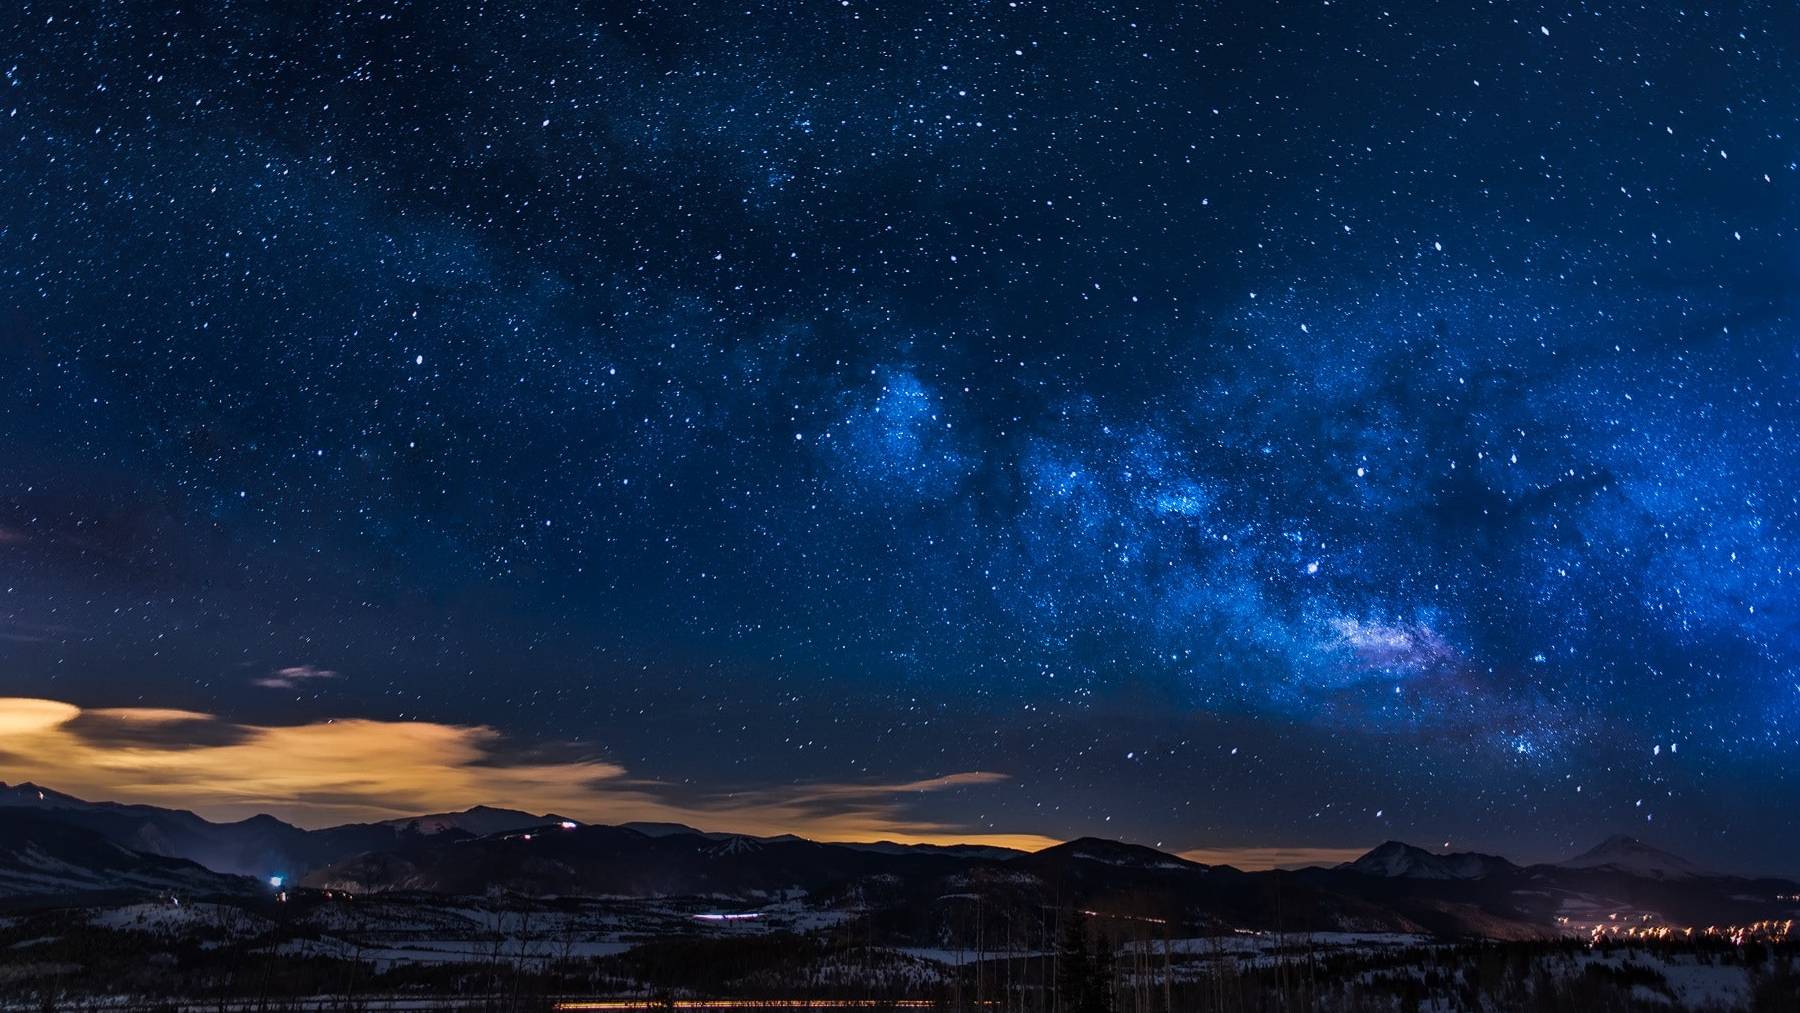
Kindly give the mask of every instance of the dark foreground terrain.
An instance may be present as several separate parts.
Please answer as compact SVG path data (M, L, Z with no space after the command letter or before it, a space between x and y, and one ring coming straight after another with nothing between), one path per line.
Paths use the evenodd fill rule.
M1114 841L1082 839L1031 854L988 848L819 843L792 837L752 838L671 825L584 826L558 817L489 809L314 831L264 817L221 825L181 811L89 802L26 784L0 790L0 1010L112 1010L778 1008L935 1008L1057 1013L1304 1010L1800 1010L1800 883L1722 875L1629 838L1615 838L1562 863L1521 866L1495 855L1437 853L1391 841L1339 867L1248 873Z
M496 900L454 905L408 900L349 900L306 894L281 902L99 905L12 916L0 929L0 1008L26 1010L261 1010L739 1008L911 1008L1140 1013L1171 1011L1376 1010L1545 1011L1800 1010L1800 949L1791 943L1697 940L1589 943L1581 940L1458 942L1369 934L1238 934L1121 942L1107 919L1063 913L1061 931L1050 947L1030 950L1020 939L992 938L984 951L872 945L869 925L857 918L810 930L792 922L757 926L694 920L676 905L615 908L603 902L530 903ZM621 942L597 944L591 936L609 924Z

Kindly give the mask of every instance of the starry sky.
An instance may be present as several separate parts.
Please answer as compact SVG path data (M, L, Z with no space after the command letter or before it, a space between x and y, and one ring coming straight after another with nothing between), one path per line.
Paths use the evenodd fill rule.
M315 2L21 3L0 12L0 703L0 778L317 822L420 805L544 803L588 819L672 815L715 826L918 839L1058 840L1093 833L1246 864L1354 853L1388 838L1549 860L1622 830L1722 869L1795 873L1800 804L1800 12L1792 5L1258 2L1154 4ZM381 779L401 742L412 773Z

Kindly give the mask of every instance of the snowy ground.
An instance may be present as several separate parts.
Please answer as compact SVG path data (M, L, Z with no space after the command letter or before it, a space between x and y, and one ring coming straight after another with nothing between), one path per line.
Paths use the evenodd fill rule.
M777 932L821 933L861 914L839 896L837 908L823 908L805 896L762 897L760 905L715 898L657 899L597 898L526 902L435 899L402 895L307 897L303 901L268 905L259 912L206 903L134 903L57 915L24 929L9 945L16 956L7 970L21 981L66 974L75 967L56 969L54 944L82 921L95 928L153 937L152 951L184 939L206 950L231 944L282 956L364 961L383 971L411 966L500 965L540 972L565 957L580 960L614 956L655 940L754 938ZM1120 945L1116 964L1122 985L1159 982L1166 969L1178 985L1195 986L1282 965L1330 975L1322 987L1374 1009L1387 1008L1397 983L1410 982L1447 1002L1479 985L1487 996L1528 996L1545 980L1570 985L1572 994L1608 982L1645 1003L1677 1009L1721 1010L1746 1008L1769 966L1754 974L1744 964L1745 950L1728 946L1610 945L1591 948L1577 941L1512 951L1497 965L1486 951L1415 934L1368 932L1271 933L1246 930L1211 936L1137 940ZM757 994L778 994L785 988L874 992L883 995L943 995L979 956L973 947L935 946L834 946L820 948L809 962L750 972L739 982ZM1049 954L1040 949L981 953L979 959L1005 961L1026 980ZM7 982L0 979L0 1010L6 1009ZM1768 963L1794 959L1778 950Z
M1170 952L1181 955L1212 956L1216 954L1248 956L1293 949L1343 950L1347 949L1364 950L1387 949L1429 945L1434 941L1428 936L1404 933L1345 932L1286 933L1237 932L1226 935L1173 939L1167 943ZM1154 956L1162 954L1165 944L1159 939L1137 944Z
M1620 951L1582 954L1577 959L1576 965L1602 964L1618 968L1630 965L1648 968L1662 975L1682 1007L1704 1007L1737 1008L1748 1004L1751 996L1751 978L1746 967L1700 963L1693 954L1666 955L1652 952Z
M234 906L205 903L175 904L168 902L154 902L99 909L89 913L89 922L97 927L165 936L178 936L190 934L215 934L225 938L238 939L252 938L274 928L274 922Z

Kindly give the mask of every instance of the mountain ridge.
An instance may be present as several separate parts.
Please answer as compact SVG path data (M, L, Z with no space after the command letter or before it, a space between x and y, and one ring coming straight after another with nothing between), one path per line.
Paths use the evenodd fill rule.
M475 806L460 813L432 814L364 824L350 823L315 829L301 828L265 812L232 822L213 822L189 810L134 803L86 800L29 782L14 785L0 782L0 809L15 808L63 814L64 819L138 852L193 861L216 872L265 879L273 875L291 879L359 852L394 846L411 831L424 835L443 833L473 836L562 821L562 817Z
M0 822L0 898L27 896L59 897L100 893L134 894L153 893L222 894L246 892L255 885L249 878L218 873L192 861L136 851L111 840L104 835L57 818L50 810L36 811L11 807L11 813Z
M561 816L477 805L461 811L391 818L380 822L302 829L267 813L228 823L214 823L188 810L133 803L89 801L31 782L0 784L0 808L20 807L56 813L138 851L196 861L216 871L257 876L284 873L296 878L362 852L394 849L416 838L474 839L540 827L585 826ZM1623 834L1614 834L1587 851L1560 862L1519 865L1501 856L1479 852L1437 852L1396 840L1384 842L1358 858L1331 868L1379 878L1470 880L1542 870L1593 870L1661 879L1700 878L1758 879L1710 872L1693 862ZM611 828L651 839L691 837L711 842L801 843L888 855L932 854L951 858L1004 862L1035 854L1044 862L1068 859L1121 867L1236 870L1228 866L1206 866L1148 846L1096 837L1081 837L1035 852L968 844L903 844L891 841L859 842L812 841L789 834L762 837L704 830L680 823L630 822ZM249 851L220 855L222 837Z
M749 911L776 898L807 897L807 904L842 912L882 910L908 924L930 924L944 904L976 896L1007 904L1133 911L1135 917L1198 931L1287 930L1424 933L1446 937L1535 938L1633 913L1663 923L1691 925L1800 915L1800 884L1782 880L1708 875L1683 859L1618 834L1567 863L1522 865L1482 852L1440 853L1391 840L1340 866L1246 872L1227 865L1205 865L1144 845L1086 836L1029 853L983 847L813 841L791 835L763 837L704 831L678 824L594 825L491 807L306 832L267 815L219 825L182 810L88 802L32 785L0 786L0 829L11 827L10 845L0 848L0 896L15 904L42 893L114 889L125 892L256 891L257 884L193 857L215 856L248 868L264 890L329 891L465 896L702 898ZM311 865L270 866L294 857Z
M1451 879L1460 880L1485 878L1489 876L1518 870L1519 866L1502 857L1478 852L1436 853L1396 840L1390 840L1352 861L1336 867L1364 874L1395 878Z
M1685 858L1647 844L1629 835L1615 834L1608 837L1595 847L1556 864L1560 868L1585 869L1607 869L1656 878L1671 878L1718 877L1717 873L1711 872Z

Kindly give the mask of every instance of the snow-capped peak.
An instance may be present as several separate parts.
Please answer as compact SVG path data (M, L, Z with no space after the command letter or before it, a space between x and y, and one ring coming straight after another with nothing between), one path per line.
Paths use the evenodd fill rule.
M1622 834L1611 836L1594 848L1559 864L1566 868L1613 870L1646 877L1667 879L1686 878L1710 875L1708 871L1683 858L1650 846L1634 838Z

